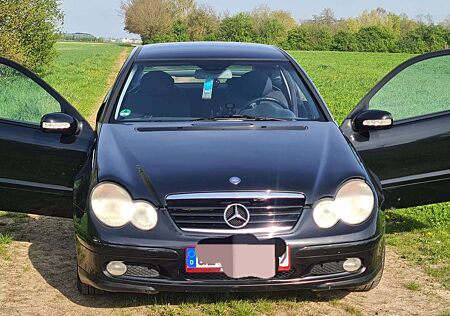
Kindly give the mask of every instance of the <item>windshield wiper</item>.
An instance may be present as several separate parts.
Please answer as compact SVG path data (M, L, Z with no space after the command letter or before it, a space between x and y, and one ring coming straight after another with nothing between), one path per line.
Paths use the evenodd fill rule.
M193 120L191 121L215 121L234 120L257 121L291 121L288 119L277 118L269 117L264 117L245 115L229 115L227 116L220 116L205 118L201 118Z

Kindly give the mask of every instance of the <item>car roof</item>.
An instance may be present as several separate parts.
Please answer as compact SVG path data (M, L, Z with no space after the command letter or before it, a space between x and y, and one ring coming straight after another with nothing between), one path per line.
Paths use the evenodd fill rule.
M223 42L186 42L182 43L173 43L153 44L142 46L136 60L172 60L195 59L244 59L267 60L287 60L287 58L280 49L273 46L267 45L247 43Z

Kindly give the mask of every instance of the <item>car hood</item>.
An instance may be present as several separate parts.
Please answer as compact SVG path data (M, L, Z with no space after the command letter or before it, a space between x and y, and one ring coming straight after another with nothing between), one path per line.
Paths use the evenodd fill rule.
M199 123L197 127L191 124L174 126L162 125L126 124L105 124L101 127L96 155L99 181L113 181L119 183L128 189L135 199L147 199L154 203L163 202L168 194L195 192L268 190L290 192L301 192L306 194L306 204L312 204L320 198L334 195L338 186L348 179L357 177L366 178L366 173L357 157L335 124L331 122L288 123L284 122L257 122L242 126L231 123L214 122L216 123ZM243 181L238 185L234 185L228 180L232 177L239 177Z

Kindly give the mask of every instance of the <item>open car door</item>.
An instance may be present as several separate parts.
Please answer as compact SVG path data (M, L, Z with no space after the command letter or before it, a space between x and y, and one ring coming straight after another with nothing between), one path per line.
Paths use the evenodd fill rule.
M418 56L400 65L390 73L368 93L342 124L341 129L359 153L366 167L379 178L385 195L384 209L394 207L399 208L441 202L450 200L450 49Z
M23 67L9 60L0 58L0 210L20 212L62 217L73 217L74 181L90 154L95 140L95 134L90 126L72 106L52 88L35 75Z

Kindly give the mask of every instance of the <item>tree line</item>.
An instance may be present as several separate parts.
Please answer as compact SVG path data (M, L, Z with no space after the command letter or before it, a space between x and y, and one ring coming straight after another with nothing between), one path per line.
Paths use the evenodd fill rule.
M272 10L267 6L259 6L250 11L233 14L219 13L207 4L199 4L194 0L126 0L121 7L126 30L141 36L143 43L149 43L175 41L222 41L255 42L275 45L292 50L323 50L397 52L420 53L448 48L450 41L450 17L440 23L434 23L428 15L414 20L405 15L397 15L380 8L372 11L365 11L355 18L337 19L332 10L326 9L308 20L297 22L290 11ZM61 30L64 16L60 8L60 0L0 0L0 56L12 59L38 72L43 72L56 55L54 44L63 37Z
M430 16L423 16L413 19L404 14L399 15L380 8L370 11L365 11L356 17L337 19L332 9L325 9L319 14L308 20L297 22L290 11L272 10L266 5L259 6L250 11L233 14L219 13L207 4L199 4L194 0L130 0L122 3L122 11L126 31L140 35L144 44L162 42L199 41L222 41L253 42L276 45L291 50L324 50L378 52L397 52L420 53L448 48L450 43L450 17L440 23L435 23Z

